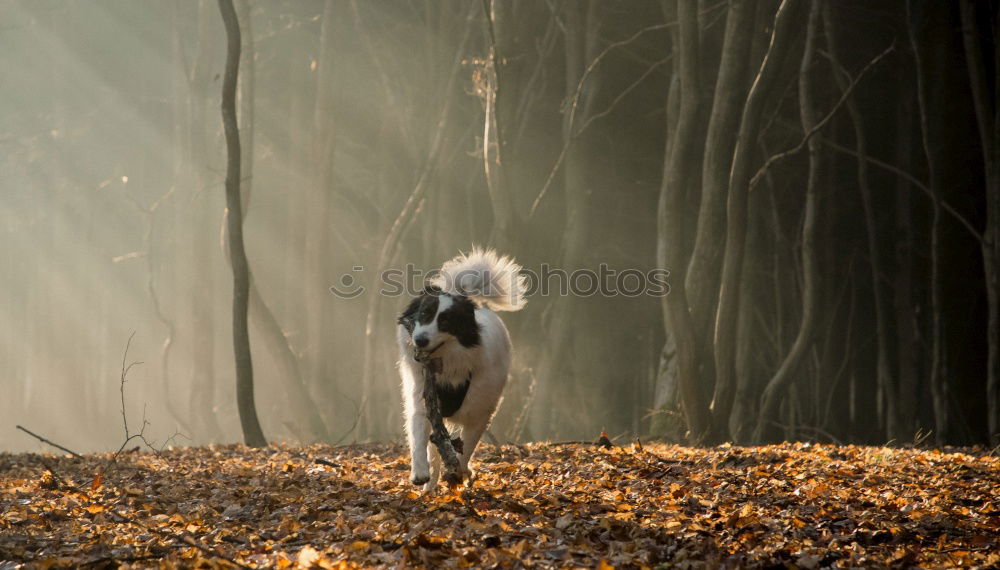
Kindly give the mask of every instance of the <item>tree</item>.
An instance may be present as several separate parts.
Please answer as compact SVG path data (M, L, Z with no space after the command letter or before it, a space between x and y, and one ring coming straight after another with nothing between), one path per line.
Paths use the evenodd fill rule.
M743 109L738 137L734 151L729 183L725 248L715 326L714 339L717 399L721 402L731 399L724 393L735 390L737 382L735 363L737 344L737 322L740 300L740 282L746 245L748 198L753 170L753 157L757 144L765 103L773 96L782 67L792 49L806 3L793 0L783 0L775 17L771 43L748 95Z
M729 432L728 426L735 390L733 386L715 382L712 337L726 224L726 201L730 171L742 105L745 101L752 40L757 7L756 3L746 0L736 0L729 5L718 76L709 117L702 165L701 196L694 243L684 286L689 295L690 310L697 337L698 365L702 370L699 381L708 386L715 384L716 391L711 404L715 432L721 437Z
M808 142L809 158L809 171L806 190L804 220L801 232L802 266L802 317L794 343L778 369L765 387L754 437L755 442L761 442L776 414L777 409L812 343L817 321L817 291L819 284L816 244L820 187L825 175L825 151L816 137L810 137ZM816 100L818 93L815 66L817 58L817 38L821 13L820 6L821 0L812 0L806 32L807 36L799 76L799 96L801 121L804 133L809 133L814 130L819 122Z
M878 413L883 427L887 432L889 438L898 440L911 434L903 433L898 412L898 392L890 366L889 338L890 334L887 296L883 288L884 268L879 242L878 228L870 181L866 133L863 118L853 93L845 101L855 136L857 159L857 180L864 212L872 285L872 292L875 309L877 354L876 359L876 377L878 392ZM849 76L839 63L839 47L830 2L825 2L822 9L826 41L834 79L841 93L848 90Z
M239 22L232 0L217 0L227 34L227 54L223 82L221 108L227 146L227 165L225 186L226 196L230 260L233 274L233 338L236 372L236 393L238 409L245 442L248 446L261 447L267 444L258 420L254 398L253 370L247 322L250 282L249 269L243 241L243 221L240 191L241 152L236 109L236 94L240 59L241 41Z
M669 151L665 159L658 208L657 264L671 270L672 281L670 294L662 297L662 308L664 319L675 339L678 358L678 386L691 441L703 441L708 435L710 419L698 376L698 345L696 331L692 321L685 289L685 274L688 260L684 253L684 222L688 190L694 175L690 166L699 150L696 144L695 130L699 127L697 119L699 102L698 37L697 5L692 2L677 2L678 31L675 35L674 52L678 60L679 80L679 114L675 132L670 140Z
M992 27L994 89L991 97L987 70L982 52L976 15L977 5L970 0L962 0L961 7L964 47L985 171L986 225L980 240L981 244L988 309L987 336L988 349L987 360L987 421L991 445L1000 445L1000 107L995 99L1000 92L1000 46L998 42L997 27L1000 23L1000 11L995 18Z

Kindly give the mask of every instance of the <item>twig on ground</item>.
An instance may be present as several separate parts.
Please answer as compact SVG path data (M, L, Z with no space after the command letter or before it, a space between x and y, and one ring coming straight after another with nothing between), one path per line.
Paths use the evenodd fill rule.
M121 513L113 509L109 509L110 513L122 521L135 525L143 529L160 535L170 539L179 541L187 545L197 549L209 555L226 561L240 568L249 569L253 567L241 563L234 559L219 552L212 548L201 543L186 533L175 533L165 529L146 525L139 521Z
M340 467L340 465L334 462L324 458L315 458L314 461L315 463L336 468Z
M20 425L16 425L16 428L28 434L42 442L70 454L76 458L81 459L84 457L78 453L63 446L55 443L35 433Z
M118 563L127 562L139 562L149 560L153 560L162 558L166 556L167 552L162 552L160 553L153 553L142 555L138 555L120 556L116 557L112 556L104 556L83 562L80 566L84 567L96 565L102 565L109 562L114 562Z

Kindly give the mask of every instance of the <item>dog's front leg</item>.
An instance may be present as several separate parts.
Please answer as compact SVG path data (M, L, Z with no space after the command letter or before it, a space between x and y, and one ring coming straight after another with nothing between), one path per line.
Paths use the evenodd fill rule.
M415 485L423 485L427 483L430 477L427 451L430 428L422 393L424 379L417 366L407 364L408 370L404 371L406 428L411 458L411 464L410 481Z
M410 481L415 485L423 485L428 482L430 477L427 453L427 447L429 439L429 424L424 410L420 410L408 415L408 439L411 455L411 464Z
M423 492L433 492L437 487L440 477L442 465L442 461L437 447L433 442L429 442L427 446L427 451L430 463L430 478L423 488Z

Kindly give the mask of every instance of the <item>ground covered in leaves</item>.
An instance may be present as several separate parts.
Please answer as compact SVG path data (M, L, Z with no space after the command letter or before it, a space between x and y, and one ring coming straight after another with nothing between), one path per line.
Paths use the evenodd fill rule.
M0 455L0 568L32 567L211 566L352 568L357 567L697 567L986 567L1000 565L1000 459L986 452L792 444L756 448L722 447L700 449L650 444L603 449L593 444L537 444L482 448L477 481L469 488L422 496L409 483L404 448L392 445L247 448L238 446L175 449L158 453L126 453L111 465L108 456Z

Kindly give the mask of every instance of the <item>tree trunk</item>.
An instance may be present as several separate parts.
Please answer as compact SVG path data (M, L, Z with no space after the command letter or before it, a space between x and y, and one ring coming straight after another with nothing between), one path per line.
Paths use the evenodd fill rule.
M777 371L765 387L754 436L756 443L762 443L777 413L782 401L812 344L816 324L818 273L815 238L816 234L820 187L825 173L824 152L818 137L811 137L808 142L809 166L801 239L802 279L802 316L796 339ZM818 122L816 102L818 87L815 81L815 68L821 0L812 0L806 33L806 41L799 76L799 105L803 132L809 132Z
M863 119L853 93L845 101L855 135L857 158L856 162L858 186L860 191L865 218L875 311L877 356L876 369L876 382L878 397L878 414L885 419L883 426L889 439L898 441L909 434L902 433L898 412L898 393L890 366L889 339L889 322L887 296L883 286L884 266L878 240L877 223L869 180L867 144ZM847 92L849 80L845 77L846 72L839 63L839 48L831 5L827 1L822 9L828 49L833 75L841 92Z
M711 419L699 380L696 328L690 314L685 285L685 276L688 260L685 250L685 232L684 221L687 216L687 197L693 174L691 166L700 150L695 143L698 138L695 131L698 127L699 87L698 51L699 33L697 6L695 2L677 2L678 27L674 43L678 66L680 104L676 132L668 135L672 140L669 156L664 157L664 168L658 204L657 266L671 271L671 288L669 294L661 298L661 308L668 331L675 339L677 350L678 383L690 441L698 443L710 437Z
M770 45L748 95L742 114L739 132L734 152L727 199L727 222L725 247L714 336L716 379L716 393L735 390L736 382L735 360L737 345L737 322L740 300L740 285L746 242L749 186L752 175L753 161L765 104L772 97L784 63L793 47L806 3L795 0L783 0L776 14Z
M571 423L574 413L555 405L561 390L577 380L577 359L571 357L575 341L575 326L583 321L583 313L587 310L571 295L559 295L553 298L543 325L551 344L551 349L539 367L539 384L531 412L528 436L534 439L558 437ZM566 216L558 251L559 266L568 271L579 269L584 263L587 239L592 228L588 223L592 182L589 177L587 153L589 138L580 136L580 126L590 116L598 86L598 77L592 75L587 79L588 89L578 102L578 109L563 115L562 142L566 158L563 174ZM565 54L565 86L566 100L571 101L589 62L596 58L597 26L595 12L598 7L598 0L563 5Z
M256 49L252 24L252 11L250 0L237 0L236 5L238 13L242 36L245 47L241 48L241 61L242 71L238 84L239 113L238 120L243 127L240 132L242 155L241 169L244 174L241 186L241 202L244 220L249 207L253 192L254 157L256 121L255 117L256 75Z
M331 353L336 354L332 337L334 320L332 297L328 289L331 283L326 271L330 263L331 210L333 170L336 138L336 126L333 116L333 101L336 77L334 68L335 52L334 47L337 5L336 0L326 0L321 21L319 54L317 58L316 93L313 112L309 178L307 183L305 244L304 255L305 262L303 283L305 304L311 309L306 312L307 338L306 381L317 386L328 385L334 381L327 376L332 370Z
M213 257L216 234L217 212L213 207L215 196L205 190L209 183L207 174L210 170L208 143L217 133L216 124L208 119L208 103L211 99L212 70L210 62L217 43L212 26L214 20L210 2L202 1L198 11L198 44L188 82L187 176L184 181L190 194L184 201L191 210L182 222L193 226L185 240L190 240L191 261L192 274L198 276L187 280L190 326L186 336L190 343L192 375L188 401L192 436L206 442L216 440L222 433L218 423L215 408L216 395L214 294L216 290L213 267Z
M189 155L187 151L190 138L191 127L189 117L190 88L187 71L184 66L184 60L177 5L173 4L171 12L172 36L172 103L173 141L172 180L175 190L188 180L187 176ZM174 318L165 311L156 315L166 329L166 335L160 349L161 396L168 414L178 426L189 432L190 414L182 414L174 404L170 389L176 382L170 371L171 351L178 339L177 331L178 327ZM186 217L181 204L183 200L178 197L171 201L173 218L169 221L171 237L168 242L170 248L175 251L182 251L181 242L185 233L180 230ZM172 276L174 281L170 288L176 291L183 291L185 285L180 276L180 272L175 269Z
M1000 47L996 30L1000 22L1000 15L993 26L994 64L994 75L995 87L991 96L987 70L983 58L976 18L977 4L969 0L962 0L961 5L964 46L983 157L986 182L985 194L986 210L986 223L981 242L988 307L987 416L987 421L991 446L1000 445L1000 228L997 223L1000 216L1000 108L994 99L1000 92Z
M288 396L292 415L302 421L289 420L285 422L296 426L295 435L307 443L327 440L330 434L313 397L310 393L301 373L298 359L292 350L276 317L261 295L248 262L248 314L276 365L285 387L283 391ZM244 223L249 210L250 194L250 181L253 177L253 136L254 98L253 69L254 49L252 36L246 24L240 24L247 38L246 47L241 49L242 55L241 61L248 65L239 80L240 116L244 118L243 127L240 131L242 138L241 146L243 182L240 189L241 197L241 215ZM249 0L238 0L240 22L250 23ZM231 261L231 255L228 245L228 215L223 221L223 254Z
M240 191L241 150L236 114L236 93L241 47L240 28L232 0L217 0L227 34L227 53L222 90L222 102L221 107L227 145L227 167L225 184L228 219L229 249L234 281L233 294L233 337L236 373L237 402L245 444L252 447L261 447L267 444L258 420L254 399L253 371L247 324L250 279L242 232L243 221Z
M919 361L917 311L914 302L914 251L915 243L913 227L912 183L899 176L895 189L896 200L894 232L896 236L894 281L895 297L895 319L898 380L900 430L908 439L916 434L919 414L920 389L918 378ZM915 131L912 119L914 111L914 99L911 74L905 72L896 92L900 95L896 116L896 163L904 170L911 171L914 156L913 145Z
M727 18L720 65L707 130L703 161L701 199L694 245L684 285L689 294L690 310L697 337L698 364L702 371L699 382L710 387L715 381L714 360L712 356L712 334L719 284L726 220L726 199L729 175L740 117L741 105L746 99L748 63L756 13L756 4L748 0L736 0L730 4ZM711 406L715 432L723 439L728 435L728 421L732 407L734 390L719 390L734 387L715 384L716 389Z
M489 57L486 65L484 103L483 161L487 185L494 218L494 223L489 240L491 245L502 251L511 251L514 247L513 238L518 224L514 201L508 185L509 174L507 169L508 151L508 126L506 121L511 115L509 107L514 101L506 92L510 88L505 71L508 64L505 58L507 54L500 53L498 33L506 33L508 25L513 23L500 20L495 0L483 0L483 8L486 18L489 41ZM495 149L491 156L490 150L491 146Z
M923 149L927 164L929 184L932 195L932 215L930 231L930 272L929 279L931 320L930 327L931 346L929 380L932 398L935 426L935 440L939 446L944 444L949 423L948 412L948 385L944 378L942 326L942 311L940 246L941 222L941 193L937 157L933 151L930 132L928 100L931 88L928 84L932 77L934 68L928 62L928 45L921 45L918 34L925 33L922 29L926 24L926 17L918 21L913 12L913 0L908 0L907 7L909 37L916 64L917 94Z

